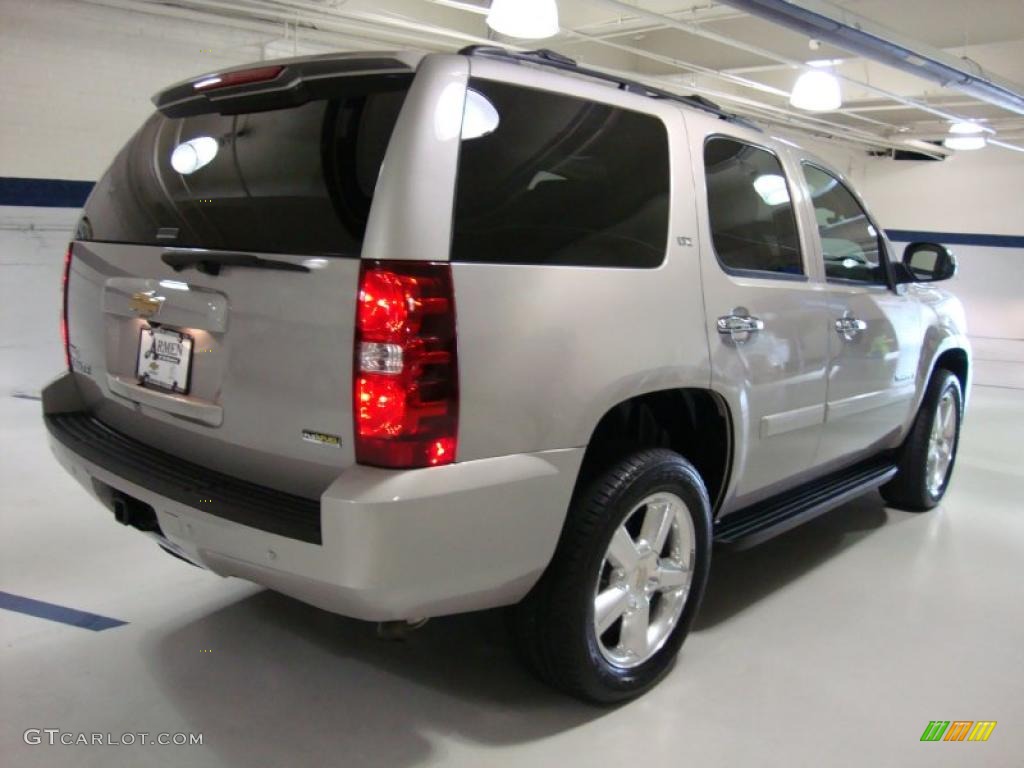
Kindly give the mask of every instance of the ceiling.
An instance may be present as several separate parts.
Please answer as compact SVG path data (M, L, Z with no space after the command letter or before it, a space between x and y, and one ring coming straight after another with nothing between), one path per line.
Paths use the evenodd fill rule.
M518 41L520 47L546 47L564 53L589 66L610 69L675 91L700 93L737 112L792 129L833 137L868 149L883 150L905 146L907 140L937 141L947 132L951 118L982 120L1002 146L985 151L1024 150L1024 116L936 83L823 44L813 51L808 37L739 11L725 3L687 0L558 0L562 32L544 41ZM489 0L87 0L92 3L155 16L176 16L266 32L268 38L261 52L264 57L342 49L412 47L446 51L491 41L514 45L517 41L499 40L484 23ZM917 43L941 49L1011 83L1024 84L1024 0L831 0L832 4L874 21ZM788 94L806 61L834 59L834 71L842 79L843 107L830 113L805 113L788 105Z

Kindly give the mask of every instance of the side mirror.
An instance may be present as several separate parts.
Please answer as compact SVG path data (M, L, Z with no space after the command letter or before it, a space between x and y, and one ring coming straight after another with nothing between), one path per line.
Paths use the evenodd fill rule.
M940 244L921 242L916 242L908 245L903 254L902 265L906 269L900 270L903 274L897 282L936 282L950 279L956 275L958 267L957 259L949 249Z

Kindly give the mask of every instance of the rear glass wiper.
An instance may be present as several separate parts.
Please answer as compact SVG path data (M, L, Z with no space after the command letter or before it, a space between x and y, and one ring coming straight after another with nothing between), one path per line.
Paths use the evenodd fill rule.
M303 265L279 260L265 259L251 254L231 253L201 253L186 251L169 251L162 254L161 260L177 272L189 267L195 267L198 271L210 275L218 275L222 268L229 267L264 269L297 272L311 272L309 268Z

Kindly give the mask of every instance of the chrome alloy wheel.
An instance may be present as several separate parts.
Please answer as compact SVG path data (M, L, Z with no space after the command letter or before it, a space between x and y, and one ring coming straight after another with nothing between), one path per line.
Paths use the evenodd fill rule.
M681 616L693 577L696 540L692 518L686 504L674 493L660 492L648 496L633 508L613 534L598 573L594 596L594 630L600 652L609 663L621 668L635 667L647 661L662 648Z
M953 391L946 391L939 402L930 434L926 470L926 482L931 495L937 497L942 491L952 459L956 440L957 424L957 403Z

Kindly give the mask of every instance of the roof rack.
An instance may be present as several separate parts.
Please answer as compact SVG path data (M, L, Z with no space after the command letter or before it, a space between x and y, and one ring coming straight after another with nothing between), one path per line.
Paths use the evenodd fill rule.
M676 101L714 115L724 120L744 125L760 132L760 128L746 119L723 110L718 104L698 95L683 95L664 90L647 84L604 72L579 66L575 60L549 49L541 49L529 51L514 51L498 46L474 45L463 48L458 53L462 55L486 57L519 63L530 63L601 80L615 84L620 90L654 98Z

